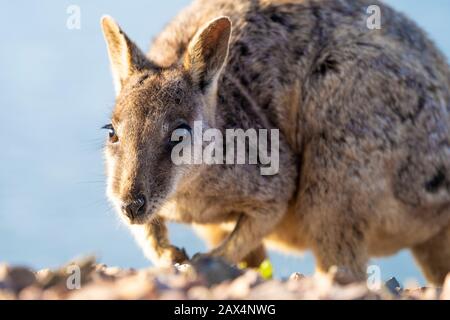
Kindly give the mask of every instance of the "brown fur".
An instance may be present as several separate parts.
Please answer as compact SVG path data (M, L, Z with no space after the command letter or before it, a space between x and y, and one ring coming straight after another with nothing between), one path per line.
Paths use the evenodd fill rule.
M255 265L264 258L263 242L290 250L312 249L317 261L317 271L326 271L333 265L347 268L358 280L364 278L368 257L392 254L404 248L411 248L429 281L440 284L450 269L450 73L446 60L415 24L389 7L374 0L335 1L319 0L278 1L268 0L198 0L178 15L156 39L146 58L109 17L103 19L103 28L109 49L118 95L112 120L119 142L107 144L108 194L118 207L144 193L147 199L146 215L128 221L151 259L160 264L179 262L187 258L183 252L169 243L164 222L168 220L194 224L215 248L209 253L236 262L246 259ZM181 119L187 121L202 120L206 127L227 128L280 128L280 173L274 176L260 176L257 165L215 165L173 166L166 150L167 137ZM382 30L369 30L366 25L365 7L378 3L382 9Z

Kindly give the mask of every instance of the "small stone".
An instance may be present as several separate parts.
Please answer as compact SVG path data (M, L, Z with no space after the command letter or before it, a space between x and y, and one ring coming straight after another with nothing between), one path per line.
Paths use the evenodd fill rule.
M201 255L191 261L192 266L200 277L204 278L208 285L209 286L215 285L227 280L231 280L241 275L243 271L237 268L226 263L223 259L210 257Z
M43 269L36 272L36 278L39 283L43 283L45 282L47 278L51 277L51 276L53 273L54 272L49 269Z
M387 281L386 280L385 286L389 291L391 293L395 295L399 295L402 291L403 290L400 284L395 277L392 277L392 278Z
M135 270L131 269L122 269L118 267L104 267L100 269L97 269L97 271L91 273L91 281L98 281L99 279L113 281L123 277L135 275L137 273Z
M102 272L106 270L107 268L108 270L108 266L105 264L97 264L94 268L95 272Z
M297 272L295 272L290 275L289 280L295 281L299 281L305 278L306 277L302 274Z
M124 270L118 267L106 267L102 270L105 275L113 277L117 277L123 275L124 271Z
M191 264L187 263L181 264L178 263L174 265L174 266L177 272L181 273L192 279L194 279L198 276L195 269Z
M18 292L36 282L36 277L33 271L25 267L10 267L4 264L0 266L0 279L1 287L5 289L11 290L17 293Z

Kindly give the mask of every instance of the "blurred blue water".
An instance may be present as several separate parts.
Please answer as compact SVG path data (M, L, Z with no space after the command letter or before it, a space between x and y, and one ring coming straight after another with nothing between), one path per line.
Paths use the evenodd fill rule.
M116 18L132 38L144 49L148 49L149 41L188 0L176 0L160 2L138 1L115 2L103 0L54 1L44 0L37 2L1 0L0 5L0 136L1 140L0 169L0 260L31 265L35 267L56 266L81 253L96 253L106 264L123 266L142 267L148 265L125 227L121 225L108 205L104 195L104 180L101 147L105 135L98 128L107 122L114 100L113 87L105 47L99 27L99 17L106 12ZM413 18L427 31L445 53L450 56L449 20L450 2L446 0L393 0L387 1ZM375 260L381 267L383 278L395 275L402 280L414 278L424 281L406 251L391 258ZM314 261L308 252L302 259L271 253L277 274L284 277L294 271L313 273ZM185 226L171 226L171 237L175 243L185 245L191 254L204 249L203 243ZM81 7L81 30L66 29L67 7L73 3Z

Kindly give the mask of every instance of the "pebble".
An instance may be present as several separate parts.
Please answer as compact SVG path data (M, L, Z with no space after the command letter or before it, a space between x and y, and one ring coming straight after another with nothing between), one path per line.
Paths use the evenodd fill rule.
M395 277L393 277L386 281L385 286L389 291L391 293L395 295L399 295L402 291L403 290L400 284Z
M303 274L296 272L292 274L291 274L289 278L289 280L295 281L299 281L305 278L305 276Z
M1 282L0 288L12 291L17 293L26 287L30 286L36 282L36 275L29 269L25 267L12 267L2 264L0 267L0 284Z

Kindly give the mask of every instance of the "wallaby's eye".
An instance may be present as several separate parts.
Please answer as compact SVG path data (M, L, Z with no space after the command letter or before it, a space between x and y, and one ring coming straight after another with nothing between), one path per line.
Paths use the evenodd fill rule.
M183 141L189 136L191 135L191 131L192 131L191 127L187 124L184 124L186 123L180 125L174 130L169 138L169 146L171 150L174 146Z
M107 130L108 130L109 134L109 139L111 143L117 143L119 139L118 140L118 136L117 136L114 128L112 124L108 124L101 128Z

